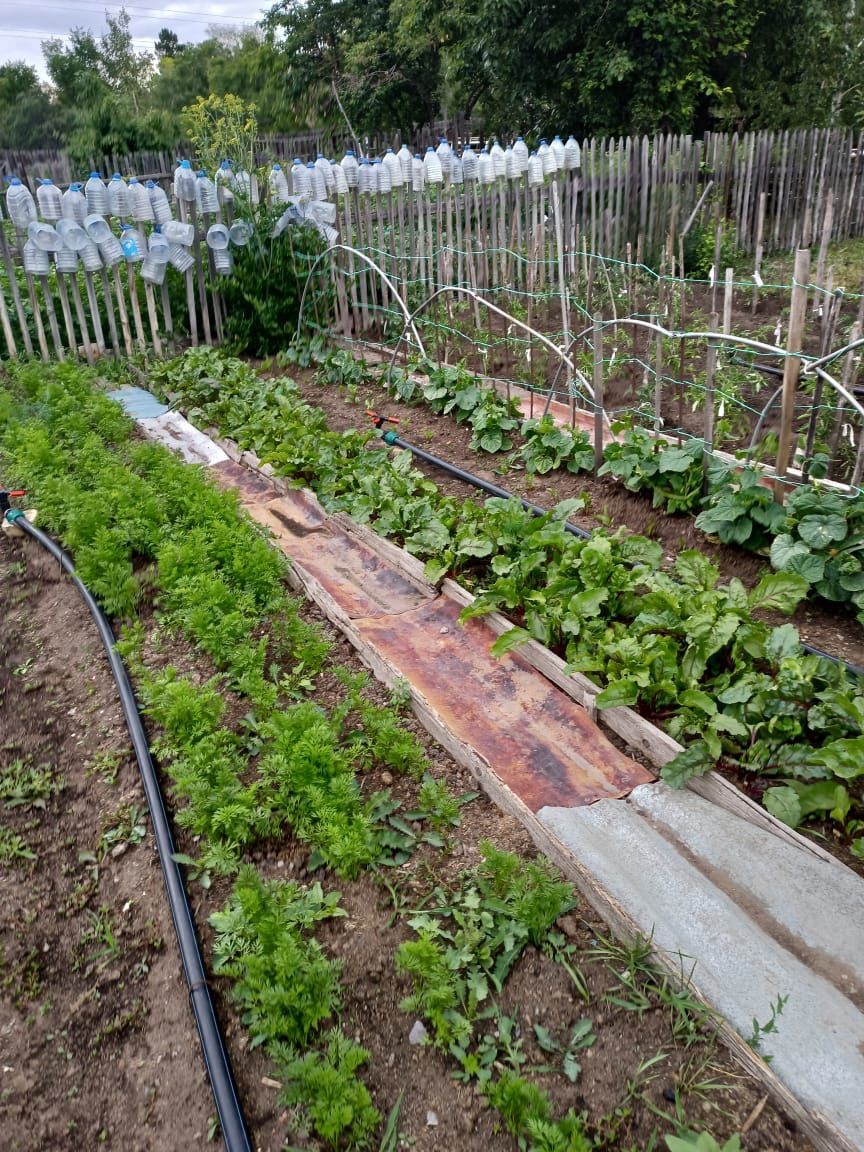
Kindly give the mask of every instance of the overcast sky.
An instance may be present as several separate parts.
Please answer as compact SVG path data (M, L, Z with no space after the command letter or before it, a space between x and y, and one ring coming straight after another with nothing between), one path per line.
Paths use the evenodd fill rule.
M67 35L71 26L89 28L97 38L105 29L105 11L115 16L123 6L119 1L75 0L64 5L61 0L25 0L19 3L6 0L0 5L0 63L19 59L36 67L41 76L45 75L40 45L43 39ZM166 0L165 6L149 5L144 0L124 5L130 17L133 41L138 48L153 51L153 42L164 25L174 30L181 42L195 42L206 38L208 26L214 24L240 28L255 21L272 4L254 0L234 0L214 3L207 0Z

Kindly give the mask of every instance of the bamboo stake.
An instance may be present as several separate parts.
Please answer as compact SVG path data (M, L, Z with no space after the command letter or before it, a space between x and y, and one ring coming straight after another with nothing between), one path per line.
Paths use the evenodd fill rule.
M15 341L5 297L5 292L0 291L0 324L2 326L9 356L12 360L17 358L17 347Z
M785 360L782 390L781 432L776 463L776 476L774 488L775 501L784 503L784 489L783 480L787 474L791 457L796 397L801 362L800 356L803 340L810 268L810 253L808 249L798 249L795 256L787 347L788 354Z
M6 271L12 297L13 306L16 314L23 344L28 357L34 356L34 350L16 276L14 262L9 250L4 227L0 226L0 251Z
M126 305L122 282L120 276L119 265L115 265L113 272L114 285L118 311L120 319L126 353L130 359L133 355L133 346L132 337Z
M55 276L60 300L69 349L74 359L79 360L78 340L76 335L64 276L59 273Z
M87 323L78 283L77 275L72 274L70 278L71 290L80 332L88 365L93 366L95 362Z

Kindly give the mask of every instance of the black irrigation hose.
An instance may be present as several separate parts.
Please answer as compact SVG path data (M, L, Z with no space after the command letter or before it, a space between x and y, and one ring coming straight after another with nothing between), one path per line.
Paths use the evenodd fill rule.
M241 1108L228 1054L223 1043L210 994L194 923L179 865L173 858L175 850L169 822L141 718L126 669L114 646L115 639L109 623L91 593L76 575L71 559L51 538L28 522L23 513L13 509L5 517L34 539L54 557L71 578L91 613L105 648L120 697L125 718L141 774L191 1002L226 1149L230 1152L251 1152L251 1145Z
M505 499L520 499L522 506L536 516L546 515L549 510L518 497L508 491L454 465L402 439L392 432L388 431L383 433L383 440L388 445L408 450L418 458L450 475L491 495ZM843 665L849 673L855 676L864 676L864 669L833 656L802 641L802 647L808 653L828 660L836 665ZM565 521L564 526L567 531L582 539L590 539L591 533Z

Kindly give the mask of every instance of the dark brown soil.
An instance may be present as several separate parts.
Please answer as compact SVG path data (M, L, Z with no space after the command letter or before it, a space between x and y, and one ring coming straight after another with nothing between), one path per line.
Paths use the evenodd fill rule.
M145 813L143 792L116 693L99 638L76 591L34 544L24 549L0 538L0 774L20 761L35 767L47 765L62 787L44 808L0 805L0 827L23 838L37 859L0 864L0 1145L11 1152L76 1150L100 1147L159 1151L207 1147L208 1118L215 1112L199 1050L158 861L149 829L138 844L117 840L97 865L102 837L117 825L130 804Z
M84 607L41 554L1 544L0 608L6 612L2 642L3 769L21 754L52 761L68 780L65 789L44 814L2 810L2 821L27 835L39 857L34 867L0 865L4 885L3 974L3 1035L3 1147L27 1149L111 1147L186 1149L203 1144L212 1103L197 1048L160 879L148 840L104 861L92 893L77 852L96 845L108 815L122 802L143 803L110 678ZM812 1146L773 1105L707 1030L687 1049L673 1034L670 1015L654 998L643 1013L609 1003L616 990L613 964L597 956L606 930L583 901L561 923L588 983L589 1003L578 997L564 970L532 949L523 956L505 990L500 1007L515 1020L528 1062L522 1071L550 1090L558 1107L584 1109L609 1148L644 1148L675 1128L676 1089L685 1121L722 1139L746 1127L745 1149L805 1152ZM398 1007L410 986L394 967L395 951L411 930L395 913L387 889L368 878L351 884L317 872L325 888L339 888L348 917L324 925L320 937L330 952L344 961L342 1027L373 1053L365 1078L384 1117L402 1097L398 1125L402 1148L516 1152L516 1144L475 1091L453 1081L454 1060L433 1048L410 1045L408 1037L414 1019ZM528 855L533 851L524 829L481 796L465 808L449 854L425 849L388 877L402 911L419 905L433 886L454 883L460 871L479 862L482 840ZM278 1104L274 1070L260 1050L251 1051L224 982L216 980L214 994L255 1147L265 1152L316 1146L293 1128L290 1116ZM579 1054L583 1071L575 1084L537 1068L555 1061L539 1050L532 1025L545 1026L560 1043L581 1018L590 1018L597 1042ZM193 649L149 620L146 659L206 679L213 670ZM109 906L122 953L109 964L82 956L81 935L90 922L85 910ZM265 875L305 878L307 852L288 838L253 852L252 859ZM327 670L316 683L315 701L328 706L343 695L334 669L362 670L347 641L328 630L333 647ZM458 794L474 789L473 782L409 716L405 722L423 744L433 770ZM219 879L208 891L193 886L192 901L207 956L211 939L208 918L225 900L229 884ZM412 807L416 785L375 768L362 779L367 794L386 786ZM116 785L85 771L110 753L119 763ZM372 681L367 693L382 704L388 693Z

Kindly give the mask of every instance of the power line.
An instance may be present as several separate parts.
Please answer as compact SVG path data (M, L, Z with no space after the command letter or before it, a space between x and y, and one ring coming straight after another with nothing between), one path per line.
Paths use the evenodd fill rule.
M117 11L125 10L131 15L156 19L169 18L179 20L188 18L201 18L194 21L217 24L230 22L245 23L254 22L254 15L246 18L228 14L222 15L190 9L185 10L165 8L155 10L145 7L111 2L100 4L77 3L73 11L81 10L104 13L107 8ZM39 10L48 10L69 12L69 6L39 4Z

